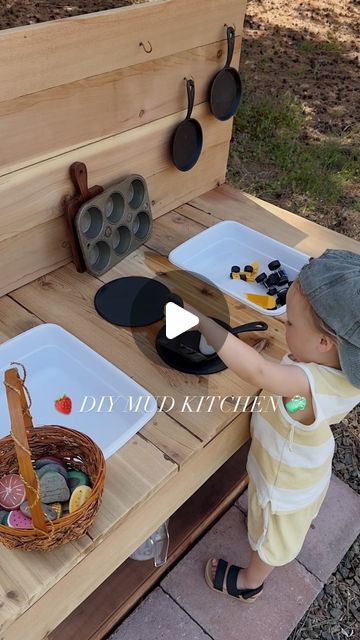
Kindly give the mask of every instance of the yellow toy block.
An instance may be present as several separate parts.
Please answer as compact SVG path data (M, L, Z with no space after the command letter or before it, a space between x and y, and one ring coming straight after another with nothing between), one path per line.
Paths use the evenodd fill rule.
M249 293L246 293L245 296L248 300L268 310L277 308L276 307L276 300L274 296L266 295L261 295Z
M247 281L250 282L254 282L259 270L259 266L258 262L254 262L249 264L253 267L253 272L251 273L245 272L247 276Z

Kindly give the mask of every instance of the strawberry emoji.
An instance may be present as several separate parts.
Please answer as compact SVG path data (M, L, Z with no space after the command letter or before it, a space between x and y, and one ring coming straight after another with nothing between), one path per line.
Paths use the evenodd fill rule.
M55 405L56 410L62 413L67 415L71 413L72 407L72 402L70 398L65 393L63 396L55 400L54 407Z

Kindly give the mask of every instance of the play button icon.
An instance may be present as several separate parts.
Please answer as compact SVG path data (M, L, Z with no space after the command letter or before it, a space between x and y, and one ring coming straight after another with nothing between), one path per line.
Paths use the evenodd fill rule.
M195 315L172 302L170 302L165 305L166 334L167 339L172 339L189 330L198 325L200 319Z

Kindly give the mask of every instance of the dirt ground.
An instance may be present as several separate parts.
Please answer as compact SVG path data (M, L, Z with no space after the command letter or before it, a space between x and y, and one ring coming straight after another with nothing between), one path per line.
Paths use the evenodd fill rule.
M245 190L250 191L330 228L360 240L360 124L360 76L359 69L360 47L360 0L313 0L290 2L286 0L248 0L240 68L245 85L243 104L234 127L234 136L229 165L229 180ZM266 138L256 120L258 110L254 109L254 121L249 111L254 105L264 107L260 114L263 120L278 117L278 128L270 131L271 141ZM301 121L296 123L297 131L281 118L284 114L278 109L284 104L294 108ZM299 152L299 163L294 153L290 161L298 166L297 172L287 165L285 156L292 148L284 143L287 135L295 138L295 152ZM269 143L264 153L254 153L248 137L253 136L257 149ZM318 184L312 174L319 174Z
M10 28L29 24L42 22L94 12L133 4L137 3L131 0L78 0L74 2L70 0L42 0L38 1L34 0L0 0L0 29Z

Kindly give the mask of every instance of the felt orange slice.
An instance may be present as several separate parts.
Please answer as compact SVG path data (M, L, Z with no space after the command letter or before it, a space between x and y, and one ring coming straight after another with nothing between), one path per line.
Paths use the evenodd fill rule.
M4 507L10 510L18 508L23 501L24 501L26 496L25 491L25 487L22 480L18 474L9 474L3 476L0 480L0 506Z

